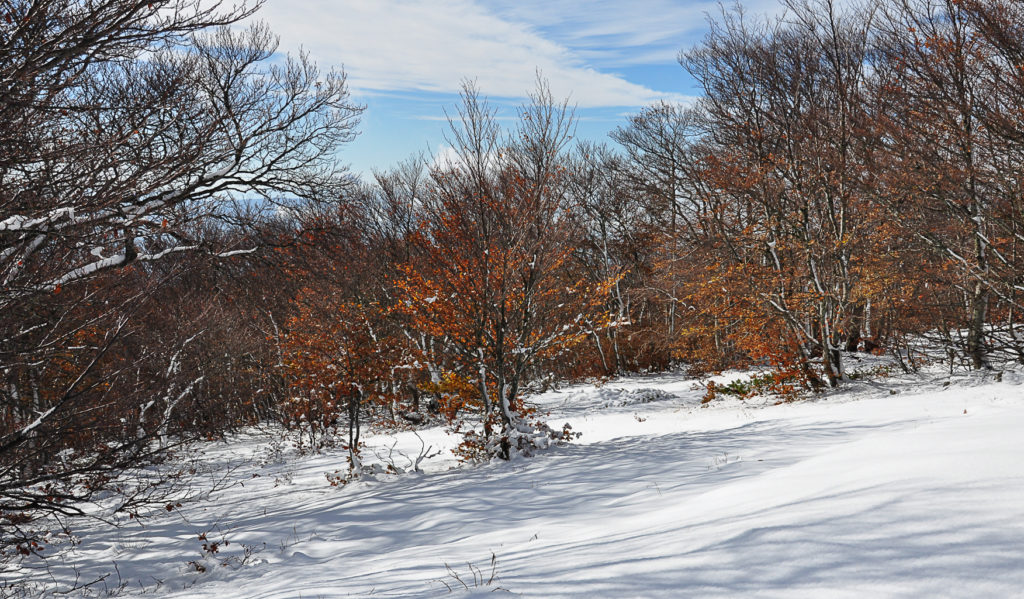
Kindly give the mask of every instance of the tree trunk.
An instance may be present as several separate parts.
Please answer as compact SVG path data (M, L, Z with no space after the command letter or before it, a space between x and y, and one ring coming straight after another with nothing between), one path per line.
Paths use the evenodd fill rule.
M357 472L361 469L361 462L358 449L360 430L359 410L362 399L362 391L357 389L350 394L348 403L349 431L348 439L350 467L352 471Z
M980 281L975 283L971 297L971 316L968 333L967 344L967 353L975 370L989 367L984 346L984 329L987 306L988 294L983 285Z

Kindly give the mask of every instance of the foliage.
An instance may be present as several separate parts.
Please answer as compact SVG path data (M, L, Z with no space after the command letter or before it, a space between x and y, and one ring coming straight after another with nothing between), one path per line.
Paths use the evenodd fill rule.
M348 450L348 465L327 478L338 486L360 474L360 435L365 425L399 430L443 423L462 438L464 459L512 458L575 437L569 429L551 430L528 404L528 394L571 380L684 365L697 376L737 368L770 368L770 374L708 387L706 396L768 394L787 401L881 372L857 372L855 353L892 353L908 371L927 360L982 370L1007 359L1024 363L1024 45L1022 4L1007 0L887 0L862 6L823 0L786 0L784 17L756 17L723 7L702 43L681 54L681 64L702 87L702 99L687 108L662 102L640 109L611 134L618 146L573 142L574 116L541 82L509 130L469 83L447 137L454 152L445 160L419 156L359 182L338 163L337 149L352 137L360 108L349 101L343 72L321 72L304 56L271 62L277 43L265 26L231 27L256 9L174 0L156 2L19 0L6 3L0 25L0 492L1 550L10 559L47 551L39 518L80 516L82 501L111 490L120 473L163 461L177 445L252 425L278 423L303 451L338 445ZM125 498L125 511L147 502L143 494ZM171 466L163 483L181 479Z
M243 354L203 361L213 344L227 342L221 317L238 313L223 291L234 288L252 253L274 236L275 207L334 198L350 183L334 152L351 138L361 108L349 102L344 73L320 70L303 55L271 64L277 41L265 26L231 27L254 12L258 5L168 0L150 2L51 0L13 0L0 9L0 316L0 515L59 516L81 514L82 501L109 490L120 472L154 460L183 439L214 435L264 415L236 396L264 375L245 376L256 360ZM32 536L28 525L1 531L0 551ZM262 207L242 200L241 194L264 198Z

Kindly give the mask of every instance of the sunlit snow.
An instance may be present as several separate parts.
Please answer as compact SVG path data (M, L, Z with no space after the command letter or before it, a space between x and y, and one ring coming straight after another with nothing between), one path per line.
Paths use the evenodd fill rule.
M1020 376L1008 372L1000 383L981 375L953 377L935 374L851 382L845 391L795 403L727 398L699 407L704 388L680 374L654 375L565 388L534 398L556 426L568 421L583 438L528 459L460 467L449 452L421 461L426 473L371 476L342 487L329 486L326 475L344 467L344 453L302 457L274 453L251 437L207 447L208 459L237 467L230 475L235 484L207 501L115 529L92 524L78 531L82 544L50 564L56 591L77 577L82 581L108 576L88 591L100 594L122 585L128 597L145 592L167 597L269 598L482 596L491 592L534 597L1010 597L1024 590L1024 398ZM390 462L406 470L425 449L451 448L457 440L435 430L371 437L366 462ZM202 553L200 535L227 542L213 556ZM38 581L51 579L44 572L23 572Z

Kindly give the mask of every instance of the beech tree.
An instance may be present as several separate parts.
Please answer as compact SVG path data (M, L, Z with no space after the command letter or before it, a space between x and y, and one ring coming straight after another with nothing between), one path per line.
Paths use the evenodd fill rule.
M133 319L161 282L151 265L178 254L200 253L225 259L257 249L253 237L208 234L224 227L240 227L289 197L319 202L337 197L350 181L337 159L338 147L352 138L360 108L349 101L343 72L322 72L303 55L267 65L277 46L274 36L260 23L243 29L228 28L259 7L184 0L138 1L14 0L0 7L0 240L0 360L4 411L0 427L0 509L8 520L26 521L41 511L74 512L75 502L97 491L121 469L152 455L148 435L165 429L158 424L139 428L146 434L125 439L118 419L134 413L149 420L172 412L170 405L197 389L187 383L151 386L138 394L118 385L135 367L117 355L118 342L127 335L145 335ZM168 373L189 345L184 339L178 346L158 349ZM147 274L145 285L128 284Z
M571 133L571 116L564 104L555 104L545 86L540 87L531 104L521 109L519 129L505 140L491 110L472 86L466 86L458 120L453 122L451 141L457 157L451 164L434 169L425 207L427 218L414 239L418 254L405 268L399 297L417 329L442 342L457 359L460 379L474 384L484 413L484 452L503 457L549 442L549 432L529 421L520 396L534 366L587 336L589 323L603 321L603 307L610 281L593 284L571 277L567 268L572 234L562 179L563 151Z
M580 232L573 258L592 283L614 279L608 305L616 320L604 332L594 329L591 333L601 364L601 373L607 375L621 372L627 368L625 350L620 347L620 329L628 326L630 331L636 331L630 316L632 307L629 292L633 284L622 280L631 275L636 276L639 268L628 268L634 261L630 259L628 248L644 246L635 240L644 234L640 203L623 179L624 169L619 158L607 146L583 142L576 145L567 164L566 186L576 210L570 215L576 222L576 228ZM602 341L602 337L606 337L608 348Z
M990 271L991 250L987 239L990 232L990 199L982 184L987 150L978 118L978 106L986 100L979 76L981 53L986 52L983 42L974 36L967 15L958 2L898 1L886 7L882 50L890 55L883 82L891 100L886 123L892 146L889 152L902 158L894 163L893 188L903 188L897 205L904 225L917 239L960 265L965 276L949 283L964 288L966 319L966 351L976 369L985 365L984 330L992 291L982 280L969 276L973 270L983 273Z
M703 167L694 174L711 184L696 190L706 194L705 229L711 233L702 251L721 252L713 267L715 286L694 291L693 304L718 314L714 322L732 322L732 336L756 354L774 356L776 361L794 366L810 384L820 386L819 374L809 367L813 358L820 358L820 372L833 387L843 376L839 349L857 346L861 325L856 319L868 297L861 288L861 255L869 253L873 239L863 188L863 152L872 140L863 100L870 35L870 14L851 10L840 13L829 0L804 4L792 3L786 20L750 23L740 14L726 14L721 23L715 23L704 45L683 56L683 63L706 89L700 104L705 131ZM708 289L723 290L734 297L724 303L707 296Z
M1016 331L1020 310L1020 180L1020 110L1020 56L1012 49L1020 43L1012 41L1013 15L1020 16L1019 3L986 3L932 0L902 0L886 4L879 27L878 122L885 127L888 161L880 171L884 202L903 233L928 254L940 281L926 297L942 317L933 321L932 332L940 333L950 350L961 350L973 368L992 368L990 360L994 352L1007 351L1019 360L1021 347Z
M651 277L646 287L651 305L659 307L664 321L645 333L653 338L661 337L666 348L671 346L677 337L679 311L683 303L680 294L681 265L689 250L687 240L693 237L699 210L693 201L691 184L698 179L691 176L693 156L690 150L693 140L700 134L696 126L697 111L663 102L646 107L628 119L628 126L621 126L610 133L610 137L625 149L626 160L622 161L623 173L633 193L642 197L641 205L647 217L646 226L652 236L650 242L657 276Z
M392 371L404 354L400 339L385 336L386 308L378 303L356 297L324 294L320 290L304 289L296 300L299 306L298 313L288 323L289 332L285 346L286 358L291 374L293 394L283 407L287 425L308 435L309 447L317 450L327 439L327 434L340 425L347 426L347 448L351 472L358 474L361 468L360 453L361 416L366 401L386 405L393 401Z
M1024 19L1024 7L1018 2L1002 0L987 2L971 0L962 3L976 30L986 41L990 49L981 76L983 85L989 92L988 101L979 104L979 118L999 151L990 180L996 200L991 217L994 266L988 282L995 287L1001 308L991 322L994 331L992 348L1024 363L1024 336L1019 331L1024 304L1024 197L1021 191L1024 180L1024 65L1024 39L1020 26Z

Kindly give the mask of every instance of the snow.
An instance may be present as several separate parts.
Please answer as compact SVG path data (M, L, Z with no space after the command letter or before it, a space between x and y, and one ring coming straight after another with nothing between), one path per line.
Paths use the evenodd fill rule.
M42 413L31 423L21 430L20 435L25 436L41 424L56 410L57 406L55 406Z
M526 597L1009 597L1024 590L1024 396L1021 375L1007 372L1000 383L979 375L950 377L934 374L850 382L843 391L815 399L778 405L770 397L743 401L729 396L701 407L702 385L679 374L641 376L555 391L533 398L556 428L567 421L583 438L528 459L460 467L449 451L421 462L426 473L369 476L345 486L329 486L326 475L344 467L344 453L300 457L273 451L255 435L203 448L209 460L226 468L236 484L205 501L114 529L97 525L77 531L83 542L49 564L57 582L84 581L110 574L87 592L99 594L124 583L124 596L252 598L333 597L481 597L495 592ZM366 463L392 462L406 469L427 446L450 448L458 441L436 430L371 437ZM228 539L216 554L203 557L199 535L205 531L209 540ZM715 379L721 384L741 375L734 373ZM44 581L41 571L20 572Z

